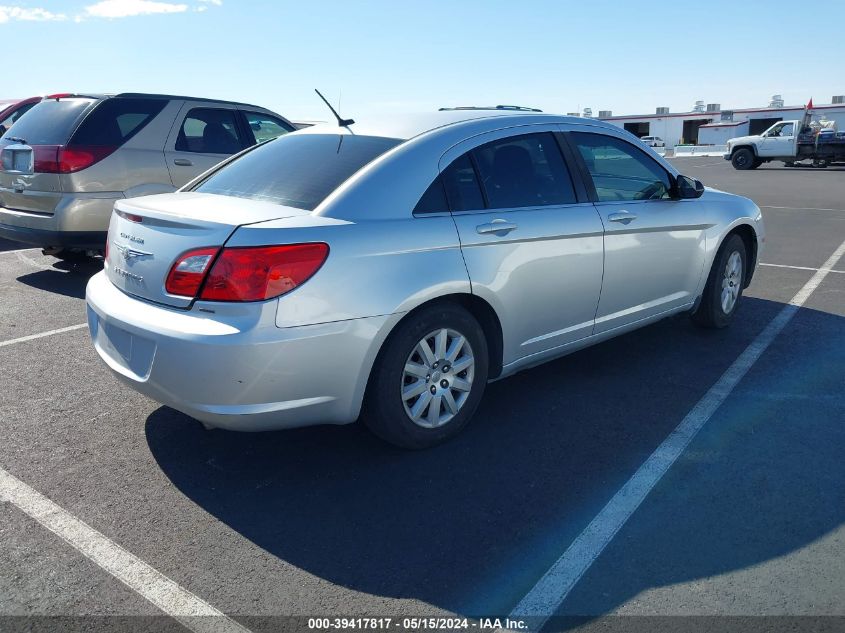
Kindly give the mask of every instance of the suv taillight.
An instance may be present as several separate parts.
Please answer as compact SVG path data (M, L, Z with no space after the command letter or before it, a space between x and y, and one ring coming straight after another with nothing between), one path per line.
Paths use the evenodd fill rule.
M33 145L33 172L38 173L73 173L87 168L105 158L116 150L117 146L76 146L46 145Z
M212 248L199 249L185 253L175 262L168 276L165 287L169 293L183 296L196 297L198 291L200 300L240 302L247 301L260 301L281 296L302 284L315 274L327 259L329 248L325 242L275 246L243 247L224 248L215 259L218 249Z

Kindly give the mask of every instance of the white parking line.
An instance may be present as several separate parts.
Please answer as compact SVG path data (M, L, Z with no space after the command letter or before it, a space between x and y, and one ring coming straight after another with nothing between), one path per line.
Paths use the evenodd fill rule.
M581 578L676 460L776 337L781 332L845 253L844 241L811 278L748 346L670 434L611 499L554 564L512 611L510 619L531 618L531 626L537 630L554 614Z
M3 341L0 341L0 347L6 346L50 336L62 333L76 330L87 327L87 323L83 323L40 333Z
M761 261L760 266L782 268L799 270L810 271L817 271L820 269L817 268L798 266L778 264L768 263L762 263ZM829 270L828 272L832 273L841 274L845 274L845 270Z
M153 568L0 467L0 499L4 498L73 547L90 560L153 604L165 613L196 633L249 633L247 629Z

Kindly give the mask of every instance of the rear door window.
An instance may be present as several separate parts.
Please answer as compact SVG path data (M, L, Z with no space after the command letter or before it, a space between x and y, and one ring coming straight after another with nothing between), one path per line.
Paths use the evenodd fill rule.
M176 151L214 154L231 155L243 149L246 145L239 136L235 110L212 108L192 108L185 117L178 134L175 147Z
M469 154L464 154L453 162L442 172L441 177L449 205L452 211L464 211L481 210L485 208L485 203L476 172Z
M572 204L577 202L571 178L558 145L552 133L544 132L510 137L488 143L474 150L474 154L483 186L487 196L488 208L495 209Z
M73 131L84 114L97 100L93 98L63 98L42 101L36 104L27 114L15 123L3 137L4 141L13 142L10 137L21 139L30 145L63 145L67 143Z
M79 146L120 146L136 134L158 115L168 102L163 99L110 98L105 100L86 117L71 139L71 144Z
M599 201L624 201L666 199L670 197L671 184L668 172L643 151L623 140L603 134L593 133L572 132L570 135L581 155L591 176Z
M283 121L270 115L256 112L244 111L243 113L246 119L248 128L253 137L253 143L260 143L268 141L293 131L292 127Z

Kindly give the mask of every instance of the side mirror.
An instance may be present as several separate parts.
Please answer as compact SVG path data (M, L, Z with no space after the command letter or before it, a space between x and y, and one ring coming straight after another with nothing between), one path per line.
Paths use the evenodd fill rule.
M677 197L681 199L690 199L699 198L704 192L704 185L700 181L680 174L676 179L676 189Z
M0 137L1 137L6 133L7 129L5 125L0 125Z

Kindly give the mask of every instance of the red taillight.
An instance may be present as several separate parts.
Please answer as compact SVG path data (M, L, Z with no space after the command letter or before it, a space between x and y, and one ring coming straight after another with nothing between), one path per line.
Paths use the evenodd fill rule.
M33 158L33 172L38 173L58 173L58 154L61 147L57 145L37 145L32 146Z
M33 171L37 173L73 173L87 168L103 159L115 151L118 147L112 146L75 146L69 147L53 145L33 145Z
M219 250L219 247L208 247L190 251L180 256L173 265L166 280L165 287L166 291L171 294L190 297L195 297L204 279L210 265Z
M213 301L260 301L280 296L302 284L315 274L327 259L329 248L325 243L293 244L292 245L224 248L216 258L219 248L205 248L189 251L176 260L167 278L165 288L170 294L195 297L201 286L199 299Z
M302 284L317 272L327 258L329 247L324 243L236 248L225 248L214 264L202 289L200 298L204 300L221 301L259 301L281 296Z

